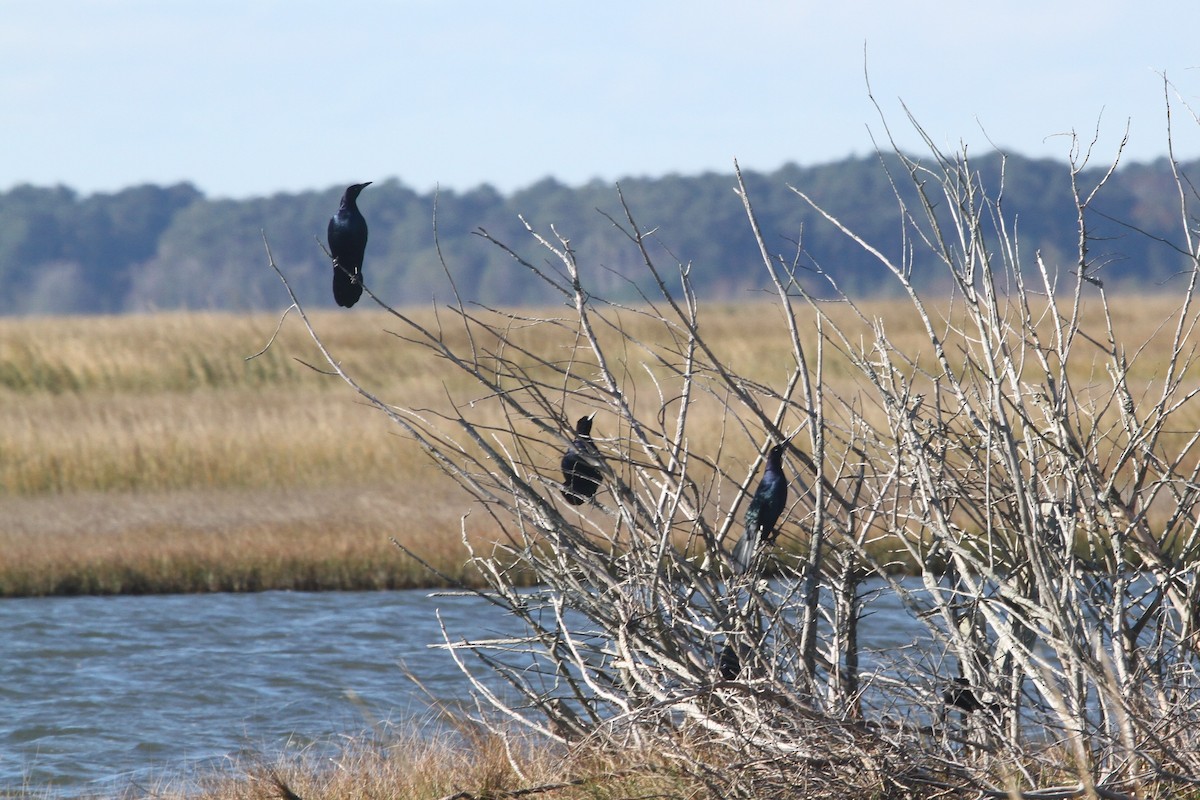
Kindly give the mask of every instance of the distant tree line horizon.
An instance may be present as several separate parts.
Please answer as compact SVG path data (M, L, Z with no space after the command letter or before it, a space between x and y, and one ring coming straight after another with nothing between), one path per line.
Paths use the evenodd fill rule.
M360 176L375 181L359 199L371 231L364 268L366 285L391 306L421 306L454 298L437 246L464 300L499 306L540 305L560 300L511 256L474 233L481 228L527 258L543 260L520 220L549 237L553 230L570 240L592 289L611 299L635 302L651 279L615 223L626 224L621 195L644 232L652 230L656 255L688 263L693 285L702 299L727 302L755 299L768 289L758 250L730 172L631 178L569 186L550 177L506 195L485 184L469 190L417 193L395 178ZM280 308L286 301L281 285L266 264L262 231L302 302L311 307L332 307L331 266L322 249L326 225L345 186L243 199L210 199L188 182L168 186L148 185L84 196L66 187L18 186L0 194L0 315L111 314L178 309L248 311ZM807 207L791 187L806 193L888 256L899 259L904 244L900 205L888 175L902 169L896 155L852 157L816 166L786 165L772 172L743 172L768 247L788 264L796 263L805 285L819 293L828 274L852 297L886 296L891 285L875 259ZM1187 244L1180 237L1179 196L1168 159L1121 165L1087 212L1093 235L1089 272L1112 288L1149 292L1171 290L1187 263ZM1053 270L1073 273L1079 226L1066 162L992 153L972 159L988 195L999 195L1003 163L1002 218L1015 229L1025 271L1034 270L1036 254ZM1085 169L1076 178L1085 191L1104 179L1108 166ZM1200 160L1177 164L1185 176L1200 172ZM914 261L914 274L946 274ZM919 198L901 193L910 208Z

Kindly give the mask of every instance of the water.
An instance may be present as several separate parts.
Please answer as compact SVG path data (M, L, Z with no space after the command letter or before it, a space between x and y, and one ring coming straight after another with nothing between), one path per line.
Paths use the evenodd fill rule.
M360 593L281 593L225 595L13 599L0 601L0 789L49 789L58 794L115 794L131 784L152 785L158 777L184 774L190 767L219 766L222 759L241 753L270 755L329 742L341 733L358 734L385 722L397 723L425 714L428 703L399 667L402 662L436 698L451 701L468 697L468 683L445 652L427 646L441 640L436 610L456 637L503 634L495 609L474 598L432 597L425 591ZM911 644L916 630L893 596L884 595L864 623L864 636L880 649Z
M440 700L465 697L465 681L445 652L426 647L441 639L434 610L439 607L449 627L479 631L479 600L428 597L426 592L340 593L270 593L227 595L15 599L0 601L0 788L52 786L72 793L101 792L243 751L268 753L327 740L337 732L360 732L382 721L398 721L428 708L399 666L402 661Z

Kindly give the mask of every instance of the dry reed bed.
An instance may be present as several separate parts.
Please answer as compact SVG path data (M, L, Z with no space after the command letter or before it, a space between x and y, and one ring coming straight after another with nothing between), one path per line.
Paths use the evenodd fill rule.
M281 757L274 762L260 759L233 764L230 768L181 784L165 779L145 792L160 800L278 800L283 797L310 800L342 800L346 798L388 798L420 800L523 797L546 797L560 800L712 796L697 777L688 775L660 754L629 751L618 756L585 749L573 752L518 737L503 738L465 723L448 732L443 723L433 723L422 731L413 726L399 731L388 728L342 741L335 755L305 753Z
M430 502L402 502L381 490L317 490L190 491L109 495L83 494L52 498L16 498L7 503L12 514L3 536L4 567L0 569L0 596L163 593L279 589L306 590L367 590L423 587L437 584L419 564L399 554L390 538L420 542L421 553L455 579L472 580L462 567L467 555L458 536L438 537L423 532L445 530Z
M393 535L450 575L460 576L465 552L460 540L461 516L470 509L456 488L413 444L337 379L304 365L321 365L320 354L295 319L287 320L274 346L254 359L279 321L273 315L177 314L0 320L0 497L6 508L0 535L0 595L88 592L248 590L266 588L376 588L417 585L426 578L388 543ZM481 398L471 379L427 350L391 333L405 328L384 312L318 313L312 317L325 342L346 370L380 398L411 409L436 409ZM791 355L779 307L763 304L705 307L701 329L722 360L747 377L771 386L783 380ZM641 411L660 402L651 374L671 380L646 354L671 352L660 319L624 310L613 316L621 327L600 332L611 352L624 353L627 385ZM731 427L720 397L699 395L692 408L693 452L721 452L723 463L750 464L759 433ZM1126 298L1116 304L1118 326L1130 351L1161 336L1174 304L1161 298ZM928 341L904 302L876 302L863 307L872 318L882 320L895 345L927 368L932 367ZM512 334L541 359L575 362L586 373L588 360L566 319L548 335L544 324ZM827 349L823 376L831 392L849 397L858 390L843 356ZM559 441L539 441L529 448L535 469L555 478ZM1136 365L1134 395L1154 390L1157 370L1152 346ZM835 319L865 344L869 331L846 308L834 308ZM477 414L503 438L510 423L484 402ZM1103 387L1105 372L1083 360L1075 380ZM806 316L798 324L811 353L816 351L816 330ZM468 533L480 544L488 541L486 523L474 518ZM620 433L602 413L596 424L600 438ZM413 314L422 325L437 327L432 310ZM563 418L572 419L579 410L564 401ZM462 341L462 331L450 328L448 337Z
M178 781L169 776L122 797L152 797L158 800L342 800L346 798L394 798L398 800L500 800L504 798L545 797L560 800L632 800L636 798L724 798L729 796L816 800L872 800L886 796L933 800L962 796L960 791L938 783L936 766L929 770L927 786L911 785L901 791L878 776L861 775L856 786L830 781L819 763L756 779L750 764L731 763L726 750L679 740L673 753L632 746L614 754L584 745L568 749L531 739L519 731L500 736L463 720L449 727L442 721L396 729L386 725L358 736L343 737L334 753L309 751L270 758L261 756L231 763L219 770ZM1199 795L1165 779L1142 784L1138 797L1153 800L1194 798ZM1042 776L1050 783L1070 784L1069 772ZM35 792L9 795L0 789L0 798L38 796Z

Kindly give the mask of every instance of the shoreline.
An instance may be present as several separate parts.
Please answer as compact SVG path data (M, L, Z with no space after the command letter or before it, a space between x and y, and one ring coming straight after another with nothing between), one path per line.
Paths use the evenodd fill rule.
M358 489L184 490L166 492L88 493L10 498L5 501L5 522L0 534L0 598L97 595L179 594L261 591L351 591L438 588L445 585L392 543L393 536L422 554L446 574L465 581L467 553L457 531L438 532L427 510L397 498L394 487L377 486ZM409 522L407 535L396 520Z

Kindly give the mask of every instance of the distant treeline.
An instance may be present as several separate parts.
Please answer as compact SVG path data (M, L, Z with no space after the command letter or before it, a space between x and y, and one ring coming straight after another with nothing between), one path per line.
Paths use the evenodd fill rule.
M181 308L247 310L284 306L283 289L267 265L260 232L265 231L275 257L304 303L331 306L329 263L319 245L343 187L241 200L209 199L188 183L165 187L144 185L109 194L82 196L68 188L16 187L0 196L0 314L114 313ZM575 188L549 178L506 196L486 185L464 192L416 193L395 179L378 180L359 200L371 228L364 270L368 287L394 306L450 300L451 289L435 245L434 222L442 255L463 298L497 306L557 302L552 289L532 276L511 256L473 233L482 228L526 258L544 262L545 256L525 232L518 215L549 237L552 228L571 242L592 288L613 299L635 299L649 278L637 252L614 222L626 225L616 185L597 181ZM890 287L876 261L812 211L790 187L803 191L889 256L900 259L903 242L900 208L887 173L902 170L898 158L870 156L810 167L788 165L774 172L744 175L769 249L810 276L824 270L853 296L876 296ZM686 262L699 295L717 301L754 297L768 282L731 173L698 175L623 179L618 186L641 228L655 231L652 251L660 268ZM1180 228L1179 196L1168 161L1119 168L1091 207L1088 220L1097 238L1089 248L1095 274L1111 286L1134 284L1141 292L1161 287L1187 264ZM1009 156L1003 184L1002 215L1018 239L1026 273L1033 269L1035 252L1052 268L1073 271L1079 227L1066 163ZM993 153L975 160L982 186L994 197L1000 189L1001 157ZM1084 192L1101 180L1106 170L1097 167L1077 177ZM1184 175L1200 171L1200 161L1181 165ZM917 197L902 198L915 211ZM941 202L930 180L931 199ZM915 263L918 276L929 266Z

